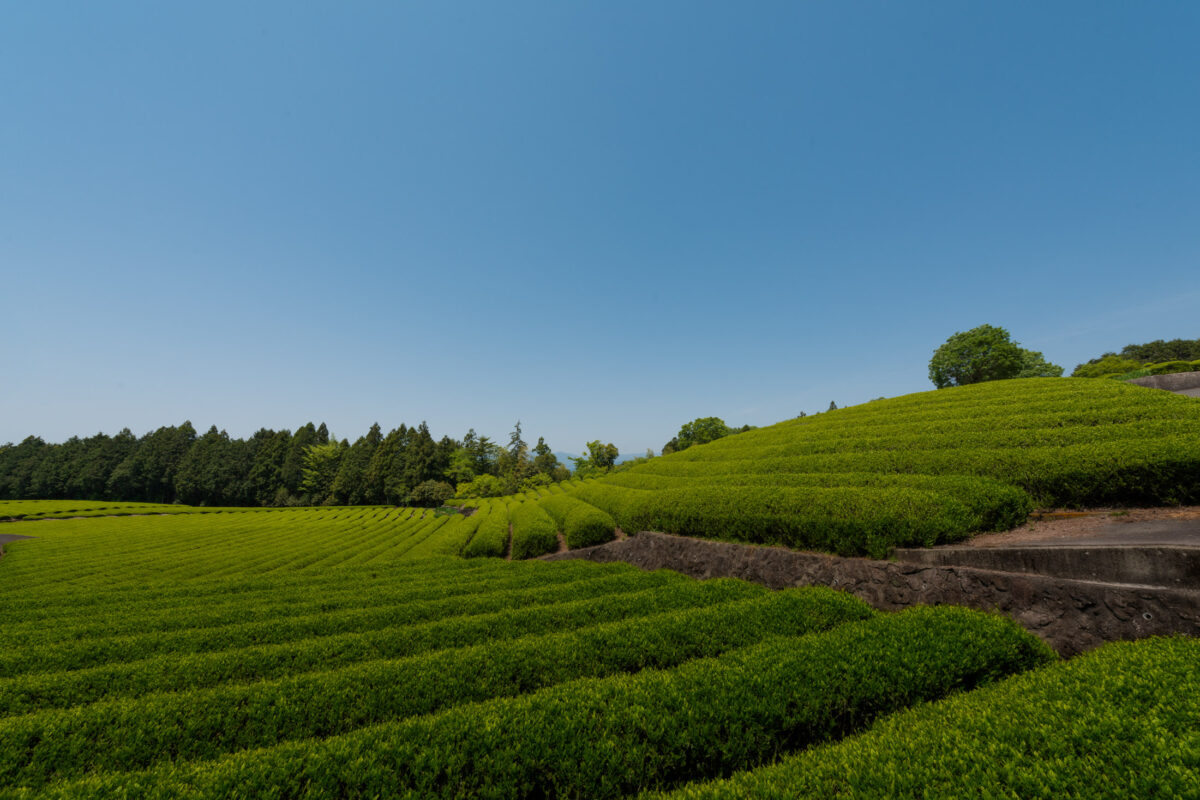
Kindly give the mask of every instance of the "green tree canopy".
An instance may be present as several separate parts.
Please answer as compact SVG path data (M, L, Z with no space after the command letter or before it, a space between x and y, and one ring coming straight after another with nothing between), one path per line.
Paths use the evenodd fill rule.
M985 324L965 332L957 332L935 351L929 365L929 378L938 388L1020 377L1046 377L1061 376L1062 368L1046 361L1040 352L1024 350L1018 343L1012 341L1007 329Z
M313 504L321 504L330 498L335 481L339 474L341 463L349 447L335 441L310 445L304 455L302 471L301 491L308 494Z
M662 451L663 455L684 450L694 445L705 444L733 433L751 429L748 425L740 429L731 428L720 418L714 416L695 419L683 425L677 435L663 446Z
M1021 369L1015 377L1020 378L1047 377L1061 377L1063 373L1063 367L1047 362L1042 353L1037 351L1023 350Z
M610 468L615 465L616 460L619 456L619 451L617 447L611 443L603 444L598 440L587 442L588 457L591 464L597 467L604 469Z
M1073 372L1072 377L1098 378L1105 375L1122 374L1138 369L1143 365L1140 361L1124 358L1112 352L1102 357L1077 366Z
M439 506L454 495L454 488L444 481L426 480L416 486L412 491L410 498L412 505L430 507Z

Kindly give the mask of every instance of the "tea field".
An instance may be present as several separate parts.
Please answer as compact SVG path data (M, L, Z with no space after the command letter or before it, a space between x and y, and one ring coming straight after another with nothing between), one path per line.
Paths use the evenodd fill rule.
M703 581L616 564L536 560L543 552L602 543L623 530L651 529L853 553L882 553L895 544L933 544L1019 523L1033 506L1195 502L1200 491L1200 403L1105 380L1004 381L881 401L738 434L594 480L564 482L510 497L465 501L471 515L395 507L221 509L66 501L14 501L0 505L7 542L0 571L0 798L197 798L1038 797L1199 797L1200 789L1200 643L1182 638L1112 644L1067 662L1006 618L949 606L880 614L850 595L819 587L778 591L731 579Z
M696 581L670 572L643 572L624 565L426 557L437 550L460 547L466 519L404 509L338 509L81 519L7 524L35 539L13 542L0 565L0 797L618 796L724 775L866 725L887 713L1043 664L1052 658L1046 647L1005 619L949 607L880 615L853 597L819 587L776 592L735 580Z
M670 572L644 572L625 565L436 557L470 543L491 509L469 518L408 509L359 508L254 511L5 523L33 539L11 542L0 571L0 798L207 797L631 797L643 792L777 796L782 789L800 796L919 796L922 784L952 786L959 740L986 759L973 765L980 787L1004 789L1009 773L1031 785L1045 776L1016 754L1041 747L1063 776L1092 767L1079 745L1085 739L1102 754L1138 758L1154 746L1156 772L1120 772L1112 786L1188 787L1195 740L1196 648L1189 640L1162 640L1115 646L1062 665L1043 644L1004 618L949 606L880 614L849 595L818 587L777 591L731 579L698 581ZM1085 727L1063 742L1053 732L1070 720Z
M895 546L927 546L960 540L975 532L1007 529L1022 523L1033 508L1123 505L1165 505L1200 502L1200 403L1195 399L1116 382L1081 379L1028 379L989 382L876 401L752 430L661 457L595 481L567 484L567 492L607 513L625 531L649 530L879 557Z

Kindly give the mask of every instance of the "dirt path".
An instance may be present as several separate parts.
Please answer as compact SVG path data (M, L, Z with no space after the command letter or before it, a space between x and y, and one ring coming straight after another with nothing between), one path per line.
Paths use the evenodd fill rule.
M1200 546L1200 505L1169 507L1126 509L1096 509L1085 511L1053 510L1035 512L1027 523L1010 531L980 535L953 546L962 547L1065 546L1136 545L1165 545Z
M35 537L11 534L0 534L0 558L5 557L4 544L11 542L35 538Z
M85 519L115 518L122 517L167 516L178 516L179 514L161 512L159 513L138 513L118 514L71 516L47 516L25 517L0 517L0 523L9 522L36 522L63 521ZM187 513L206 513L204 512L183 512Z

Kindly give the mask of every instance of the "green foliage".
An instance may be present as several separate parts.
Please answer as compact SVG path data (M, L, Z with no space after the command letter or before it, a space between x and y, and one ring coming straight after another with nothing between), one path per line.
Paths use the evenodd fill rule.
M1072 373L1072 377L1098 378L1116 374L1121 374L1141 368L1141 362L1135 360L1123 358L1114 354L1106 354L1105 356L1087 363L1078 365Z
M683 425L675 438L677 451L686 449L694 445L705 444L728 435L733 432L722 419L715 417L706 417L696 419Z
M1200 773L1197 769L1196 721L1200 716L1200 640L1184 638L1113 643L1074 659L887 717L863 734L797 754L777 764L713 783L693 785L658 797L685 800L873 797L951 799L966 797L1125 798L1179 798L1200 796Z
M1169 374L1192 371L1194 367L1190 361L1177 360L1149 365L1149 374L1158 375Z
M312 498L314 504L320 504L331 495L333 486L340 470L341 461L350 447L342 443L331 442L324 444L316 444L309 447L304 456L300 489Z
M502 501L495 501L486 510L482 509L476 514L483 514L473 537L463 550L463 556L468 558L483 557L503 557L508 550L510 532L508 506Z
M465 498L481 498L498 497L504 494L504 487L500 479L492 475L485 474L465 483L458 484L454 497Z
M567 682L519 697L496 699L384 724L316 741L285 743L194 765L165 764L148 772L101 775L64 787L65 791L100 796L171 792L196 798L228 796L235 786L252 795L268 788L281 796L516 796L617 797L644 788L667 787L692 778L721 775L763 763L777 755L861 727L883 714L1044 663L1050 656L1045 646L1007 620L957 608L924 608L841 625L828 632L773 639L714 658L702 658L672 669ZM716 637L738 628L738 616L699 626ZM644 632L655 640L654 652L669 652L655 626ZM595 651L624 650L626 638ZM371 766L350 771L338 767L350 764ZM136 754L138 743L126 740L126 748Z
M445 437L435 441L426 423L411 428L403 424L384 435L377 423L353 444L331 439L327 426L307 423L295 432L261 429L248 439L234 439L215 427L199 437L189 422L174 428L162 428L139 439L126 429L111 437L103 434L53 445L33 436L17 445L0 444L0 499L56 499L186 503L190 505L291 507L317 505L405 504L416 487L428 481L460 485L487 474L499 480L500 489L486 493L495 496L513 493L535 473L560 481L568 475L541 438L531 461L518 424L507 451L470 430L461 442Z
M597 439L586 443L587 455L571 458L574 466L574 476L579 478L592 477L608 472L614 465L619 455L619 449L611 443L603 444Z
M420 507L433 507L441 505L454 496L455 490L450 484L441 481L431 480L426 480L414 488L409 499L411 504Z
M929 377L937 388L966 385L988 381L1015 378L1025 366L1025 356L1019 345L1011 341L1009 331L985 324L965 332L957 332L935 351L929 366Z
M612 540L615 536L616 523L612 516L598 508L574 496L566 494L555 494L542 500L541 505L552 517L563 534L568 547L573 549L601 544Z
M1121 357L1143 363L1158 363L1176 360L1183 360L1187 361L1200 360L1200 338L1193 340L1177 339L1168 341L1158 340L1144 344L1131 344L1124 347L1121 352Z
M1047 362L1041 352L1036 351L1024 350L1022 356L1021 370L1013 377L1020 378L1051 377L1061 377L1063 373L1063 367Z
M584 615L578 630L555 631L467 648L436 647L428 653L395 660L376 658L352 666L291 675L280 680L237 683L211 688L94 703L83 709L52 710L0 720L0 781L33 785L98 769L129 770L150 767L169 753L172 759L213 758L229 752L318 735L331 736L374 723L431 713L444 708L530 691L578 678L673 666L693 658L710 656L753 643L765 636L824 630L873 615L864 603L824 589L797 590L742 600L748 594L732 580L691 594L698 606L658 614L648 597L640 614L628 620L597 625L593 615ZM323 703L288 703L288 699L320 695ZM57 758L65 747L75 754L75 764Z
M1041 352L1026 350L1011 340L1007 330L989 325L983 325L969 331L955 333L934 354L929 367L929 379L939 388L943 388L1011 378L1062 377L1063 367L1047 362ZM831 410L837 407L831 403Z
M596 481L566 485L576 496L609 512L626 531L647 529L745 541L779 543L840 553L881 555L891 546L955 541L973 532L1007 528L1020 523L1032 507L1200 503L1200 406L1188 398L1108 381L1017 380L982 384L894 398L777 424L662 457Z
M80 592L83 585L89 593L111 581L187 581L200 577L275 570L329 569L368 564L375 567L411 560L416 555L456 554L463 545L458 516L437 518L423 510L372 507L297 509L180 509L185 512L162 516L96 517L50 524L42 522L8 522L3 532L35 537L5 545L0 592L7 586L19 586L50 604Z
M511 558L518 560L537 557L554 551L558 549L557 527L553 519L536 502L523 502L511 513L512 531Z
M561 465L549 446L545 442L543 437L539 437L537 444L533 450L534 455L533 464L533 468L537 474L546 476L552 479L558 469Z
M547 487L554 482L550 474L543 473L536 473L521 481L519 488L521 492L535 492L541 488Z
M468 450L464 447L459 447L452 452L446 474L456 485L468 482L475 478L474 459Z
M1157 365L1169 362L1188 362L1195 366L1200 362L1200 339L1192 340L1177 339L1169 341L1158 340L1141 345L1135 344L1128 345L1118 354L1109 352L1084 364L1078 365L1072 375L1074 377L1141 377L1130 374L1144 366ZM1173 371L1189 371L1179 369Z
M1027 495L1018 489L976 479L941 481L933 477L920 481L861 480L859 485L781 487L769 479L763 486L698 485L692 482L677 488L660 488L651 491L626 488L609 481L585 483L574 494L606 510L627 530L652 530L832 552L844 555L867 555L882 559L893 547L937 545L962 539L966 531L1010 527L1023 519L1033 507ZM844 475L837 478L838 483L856 480ZM973 488L983 493L972 498Z
M288 638L220 650L224 640L210 635L209 649L192 653L172 649L148 655L138 648L156 633L144 626L123 634L132 651L86 669L27 669L31 661L11 661L15 670L0 701L0 718L96 702L108 698L130 698L187 687L188 691L225 684L269 680L383 659L407 658L433 651L485 644L609 623L675 609L696 608L765 594L763 587L729 579L696 583L674 573L569 568L535 574L499 574L492 570L440 570L420 581L405 581L403 575L387 574L388 586L356 576L328 585L325 616L334 618L333 624L309 631L288 621ZM283 599L297 594L283 585L263 598L273 604L254 607L257 628L267 629L261 622L288 614ZM201 624L209 618L195 617L176 604L142 606L153 616L175 615ZM299 596L294 602L309 627L322 625L320 606ZM226 620L245 608L246 602L224 606L208 617ZM225 623L223 632L250 635L246 622L237 627ZM395 602L393 619L382 619L387 602ZM372 614L359 614L358 599ZM39 652L51 653L51 643L45 643ZM87 625L75 624L72 630L87 631ZM267 630L268 640L281 634ZM444 599L433 596L441 589Z

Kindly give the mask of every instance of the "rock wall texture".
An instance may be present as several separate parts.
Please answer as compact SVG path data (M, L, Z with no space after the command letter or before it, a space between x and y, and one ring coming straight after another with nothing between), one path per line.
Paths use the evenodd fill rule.
M847 591L883 610L896 610L916 604L956 604L1007 615L1043 639L1063 655L1072 655L1110 641L1176 633L1200 635L1200 591L1086 581L957 566L939 566L828 556L779 548L710 541L645 531L625 540L548 556L547 560L584 559L600 562L623 561L647 570L666 568L698 578L733 577L760 583L775 589L818 584Z

